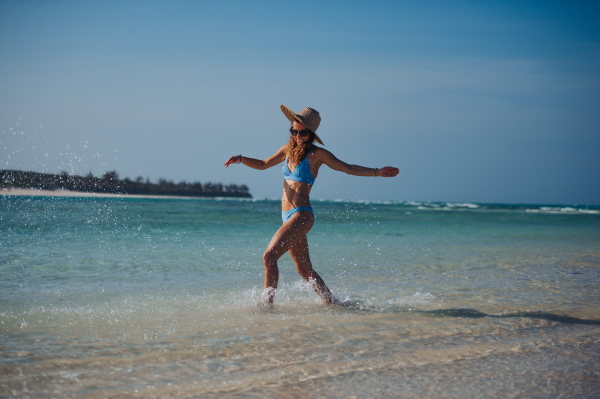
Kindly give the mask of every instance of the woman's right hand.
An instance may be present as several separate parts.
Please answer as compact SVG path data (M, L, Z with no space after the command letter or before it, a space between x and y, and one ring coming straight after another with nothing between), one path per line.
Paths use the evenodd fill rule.
M227 167L231 164L233 163L237 163L241 162L242 155L238 155L237 156L233 156L228 159L224 165Z

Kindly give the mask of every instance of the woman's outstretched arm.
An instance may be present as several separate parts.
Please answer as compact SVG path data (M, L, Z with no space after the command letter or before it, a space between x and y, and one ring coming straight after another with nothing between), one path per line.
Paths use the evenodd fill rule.
M241 163L245 165L254 169L262 170L267 169L281 162L285 159L285 152L287 144L282 147L273 155L265 160L261 160L247 157L242 155L238 155L230 157L225 163L225 167L227 167L231 164L237 163Z
M380 168L371 168L348 164L338 159L329 151L322 149L323 153L321 158L323 163L335 170L343 172L351 175L360 176L383 177L394 177L399 174L399 169L395 167L387 166Z

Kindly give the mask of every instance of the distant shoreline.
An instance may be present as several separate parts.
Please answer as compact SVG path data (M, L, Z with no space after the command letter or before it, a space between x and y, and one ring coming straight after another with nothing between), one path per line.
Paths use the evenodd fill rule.
M118 197L126 195L130 198L154 198L165 197L169 198L190 197L194 198L237 197L252 198L247 185L227 184L207 182L203 184L199 182L188 183L184 181L177 183L160 178L158 183L153 183L147 178L145 182L141 176L133 180L126 178L121 181L116 171L107 172L101 177L94 177L90 172L87 176L69 175L66 171L59 174L44 173L15 170L0 170L0 189L9 189L13 195L64 196L75 196ZM24 192L14 190L30 190Z
M44 196L53 197L81 197L104 198L138 198L153 199L157 198L172 199L204 199L225 198L225 197L199 196L185 196L163 195L133 194L105 193L84 192L67 190L62 189L52 190L25 188L0 188L0 195L7 196L33 196L40 197ZM227 197L228 198L239 198L237 197Z

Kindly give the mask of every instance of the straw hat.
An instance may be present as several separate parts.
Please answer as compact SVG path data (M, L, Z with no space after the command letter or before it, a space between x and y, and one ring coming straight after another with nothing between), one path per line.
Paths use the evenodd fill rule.
M281 109L284 114L291 122L295 121L301 123L314 133L316 141L322 145L324 145L322 141L316 133L316 131L320 124L321 118L318 111L309 107L305 108L297 114L296 114L287 107L285 105L281 105Z

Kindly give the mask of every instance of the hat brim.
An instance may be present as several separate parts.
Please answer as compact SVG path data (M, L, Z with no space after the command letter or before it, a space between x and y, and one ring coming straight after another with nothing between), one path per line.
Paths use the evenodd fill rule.
M294 122L298 122L302 124L306 127L311 131L312 131L315 136L315 140L322 145L325 145L315 131L308 126L307 123L304 118L300 115L296 114L287 107L285 105L281 105L281 109L284 114L288 120L293 123Z

